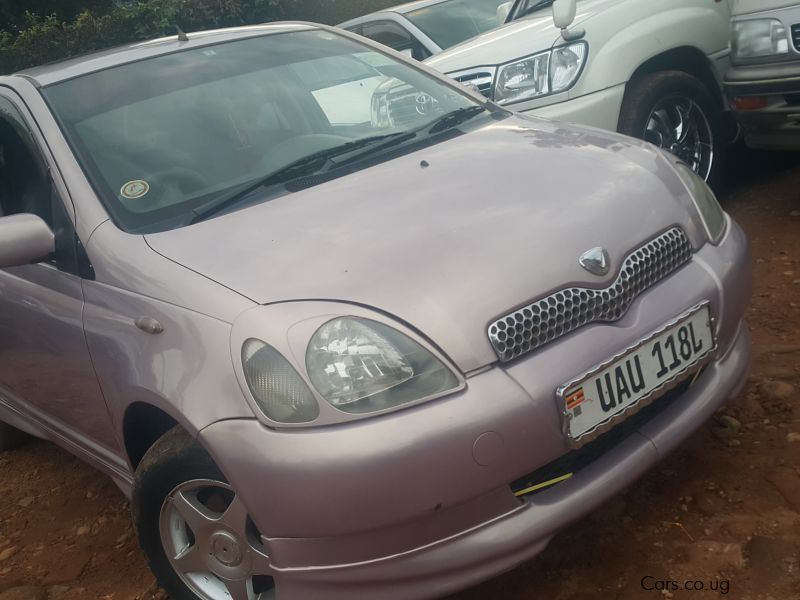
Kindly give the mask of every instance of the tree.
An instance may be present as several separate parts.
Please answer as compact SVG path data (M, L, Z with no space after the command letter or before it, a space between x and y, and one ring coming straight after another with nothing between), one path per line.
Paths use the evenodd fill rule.
M71 21L84 10L88 10L97 15L104 14L110 11L115 4L114 0L0 0L0 30L5 30L15 35L21 30L27 27L29 20L26 16L27 13L43 17L53 15L60 21Z

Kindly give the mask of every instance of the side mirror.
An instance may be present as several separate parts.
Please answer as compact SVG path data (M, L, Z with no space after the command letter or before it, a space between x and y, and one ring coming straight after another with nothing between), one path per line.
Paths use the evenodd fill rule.
M554 23L557 28L564 30L568 28L574 21L576 14L576 0L555 0L552 6Z
M0 268L6 268L40 262L48 258L55 250L55 240L54 235L49 226L38 216L31 214L18 214L0 218Z
M513 1L508 1L510 2L505 2L499 5L496 10L496 14L497 24L501 25L505 23L509 15L514 3Z

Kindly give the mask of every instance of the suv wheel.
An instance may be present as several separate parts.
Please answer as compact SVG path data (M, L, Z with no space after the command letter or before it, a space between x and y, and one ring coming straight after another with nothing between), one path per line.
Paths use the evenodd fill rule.
M205 450L181 428L177 427L168 432L149 449L136 471L133 493L133 516L140 544L157 579L173 600L274 600L275 590L269 558L239 496L228 483Z
M618 130L622 133L648 141L676 155L712 186L719 183L725 144L723 113L721 108L698 78L679 71L667 71L652 74L632 80L627 86L620 115Z

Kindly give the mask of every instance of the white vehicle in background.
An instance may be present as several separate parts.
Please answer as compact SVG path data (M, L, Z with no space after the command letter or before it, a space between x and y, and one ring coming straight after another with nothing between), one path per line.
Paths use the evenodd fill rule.
M555 0L519 0L499 6L500 17L508 13L506 24L449 49L424 61L430 66L480 90L485 96L510 109L556 120L586 124L642 138L676 154L708 182L718 178L724 152L731 137L721 82L730 64L730 41L731 0Z
M448 48L496 27L504 22L508 12L508 6L502 13L498 13L498 8L505 0L418 0L359 17L340 24L338 26L383 44L418 60L423 60Z
M727 73L725 87L732 108L742 128L745 141L752 148L780 150L800 150L800 0L736 0L732 25L732 67Z

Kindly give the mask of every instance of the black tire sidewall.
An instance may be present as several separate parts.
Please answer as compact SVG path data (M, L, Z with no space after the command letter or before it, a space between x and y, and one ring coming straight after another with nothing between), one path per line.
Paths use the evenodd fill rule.
M162 544L159 527L162 506L166 497L180 484L194 479L209 479L223 482L227 481L206 451L182 429L176 427L168 432L150 448L136 470L132 498L133 521L140 545L152 571L172 600L199 600L198 596L186 586L171 565Z
M645 129L651 112L659 102L670 97L677 96L687 97L696 103L704 113L708 121L713 137L713 149L714 155L708 182L712 187L720 183L726 147L723 112L722 108L700 80L693 76L679 71L663 71L631 80L627 86L619 118L618 131L636 138L643 139Z

